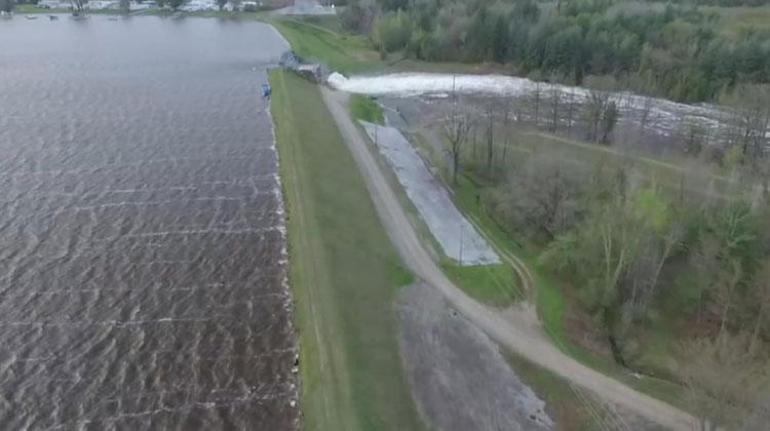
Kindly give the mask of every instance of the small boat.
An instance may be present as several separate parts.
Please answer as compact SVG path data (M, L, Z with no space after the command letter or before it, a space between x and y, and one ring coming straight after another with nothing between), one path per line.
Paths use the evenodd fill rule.
M37 16L31 15L26 15L26 19L31 20L37 19Z
M53 21L54 20L58 20L58 16L54 15L48 15L49 20Z

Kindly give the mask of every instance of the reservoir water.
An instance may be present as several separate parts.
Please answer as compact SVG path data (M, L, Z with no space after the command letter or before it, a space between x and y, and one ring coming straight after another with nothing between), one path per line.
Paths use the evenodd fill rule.
M97 15L78 22L62 15L59 20L16 18L0 22L0 235L0 429L82 429L279 430L296 428L296 378L292 371L296 351L291 312L291 298L286 285L286 252L283 212L271 121L260 91L268 68L289 47L272 28L262 24L208 19L141 17L113 20Z

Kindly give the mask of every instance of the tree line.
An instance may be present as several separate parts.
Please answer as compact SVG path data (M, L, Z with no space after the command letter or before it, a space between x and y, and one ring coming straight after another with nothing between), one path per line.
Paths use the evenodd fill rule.
M539 251L538 264L573 288L580 308L591 318L617 364L643 372L635 366L646 350L639 336L661 316L671 316L698 331L693 340L683 340L675 354L681 361L678 369L656 370L683 384L693 411L703 420L703 430L715 426L749 430L768 401L760 396L768 380L766 365L770 356L770 161L766 155L770 102L770 86L743 85L734 93L735 103L723 130L712 132L724 135L719 152L709 143L699 152L689 152L684 163L661 167L616 149L609 153L584 149L582 159L561 147L538 144L535 150L520 143L533 128L568 135L578 129L597 143L610 145L618 115L613 94L606 90L612 78L590 77L593 89L581 103L568 100L569 94L550 94L554 89L538 89L523 103L531 109L524 115L516 99L496 98L467 104L454 93L443 121L452 184L456 184L461 171L481 186L478 202L503 230ZM715 160L710 151L717 151L722 157Z
M492 62L509 65L514 73L579 85L590 75L612 75L632 89L683 101L701 101L715 99L723 92L739 83L770 83L770 31L746 30L729 37L718 31L720 16L714 12L705 12L695 5L631 3L611 0L561 0L554 3L538 3L533 0L494 1L490 0L350 0L341 20L349 29L369 34L373 43L383 54L401 50L414 58L431 61Z

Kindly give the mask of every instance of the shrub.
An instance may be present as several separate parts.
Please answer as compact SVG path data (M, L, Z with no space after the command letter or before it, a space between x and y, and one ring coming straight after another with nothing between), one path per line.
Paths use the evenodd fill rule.
M399 12L386 14L378 18L375 22L374 27L374 31L372 35L373 41L378 48L387 52L393 52L404 48L411 39L412 31L412 26L411 21L407 15L400 11Z

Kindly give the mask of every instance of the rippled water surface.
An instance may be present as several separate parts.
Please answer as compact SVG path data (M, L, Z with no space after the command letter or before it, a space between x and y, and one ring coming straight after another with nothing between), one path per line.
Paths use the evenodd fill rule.
M272 29L260 24L198 19L177 20L145 17L114 21L100 15L78 22L68 18L27 20L20 16L0 23L0 229L0 429L225 429L276 430L293 429L298 413L290 404L295 397L294 344L286 279L283 216L270 118L259 95L266 68L288 47Z

